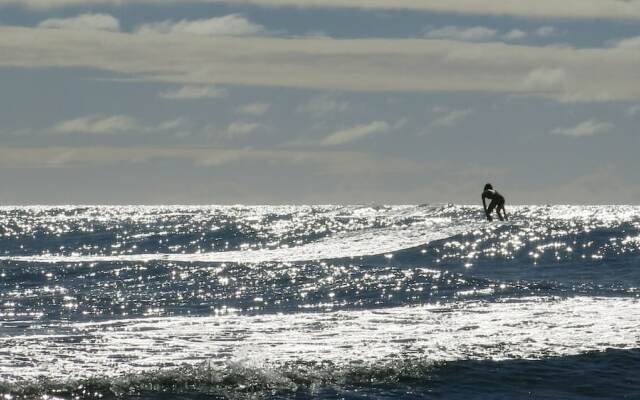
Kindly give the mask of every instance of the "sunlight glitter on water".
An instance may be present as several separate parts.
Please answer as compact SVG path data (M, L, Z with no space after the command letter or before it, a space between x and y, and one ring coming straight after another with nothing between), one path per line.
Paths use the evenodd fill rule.
M43 376L63 380L66 376L87 377L97 374L117 375L140 372L153 367L174 367L186 363L197 365L207 360L214 360L222 367L229 362L242 362L252 366L280 364L293 361L331 362L336 365L383 363L401 355L430 360L538 358L548 356L573 354L610 348L631 348L640 345L640 301L636 299L621 299L576 297L571 299L533 298L506 300L498 303L478 302L461 302L414 307L405 307L368 311L257 316L240 318L232 315L193 318L185 317L51 325L35 326L26 333L0 338L2 346L9 357L0 363L0 375L23 381ZM3 331L18 330L10 325L3 325Z
M4 254L0 261L0 345L5 349L0 364L0 374L5 381L26 381L43 375L59 381L69 377L113 377L208 363L222 369L240 365L265 370L282 365L311 365L313 360L339 367L378 365L399 360L413 366L414 361L531 359L576 354L610 348L627 349L640 347L637 327L640 322L639 305L640 207L519 206L508 209L513 221L486 223L479 207L443 205L437 206L75 207L0 208L0 239Z

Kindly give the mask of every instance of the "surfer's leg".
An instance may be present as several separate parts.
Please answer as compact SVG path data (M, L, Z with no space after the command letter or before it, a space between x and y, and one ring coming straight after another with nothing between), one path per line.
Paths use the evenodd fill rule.
M486 214L488 219L491 220L491 218L490 217L494 209L498 204L498 203L494 198L490 203L487 209ZM499 212L498 215L499 217Z
M504 207L504 202L499 202L501 203L498 203L496 208L496 212L498 216L500 221L504 221L506 218L506 213ZM504 218L503 216L504 214Z

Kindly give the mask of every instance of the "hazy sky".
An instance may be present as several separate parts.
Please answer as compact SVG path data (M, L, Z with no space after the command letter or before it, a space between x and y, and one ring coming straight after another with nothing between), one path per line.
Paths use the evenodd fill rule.
M0 204L249 203L478 203L482 186L489 180L513 203L640 203L640 0L539 0L533 1L455 0L0 0Z

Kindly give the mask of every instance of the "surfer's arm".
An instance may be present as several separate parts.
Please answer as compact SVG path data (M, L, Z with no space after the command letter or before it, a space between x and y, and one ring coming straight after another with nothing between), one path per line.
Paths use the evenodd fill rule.
M486 196L484 192L482 194L482 201L485 214L490 221L490 217L487 211L486 198Z

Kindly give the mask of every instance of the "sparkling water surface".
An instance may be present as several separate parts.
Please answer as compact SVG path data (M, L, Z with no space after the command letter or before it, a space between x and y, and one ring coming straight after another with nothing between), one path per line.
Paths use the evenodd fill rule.
M631 206L510 206L510 222L485 222L480 207L451 205L423 206L324 206L0 207L0 393L8 398L456 398L640 398L640 330L640 208Z

